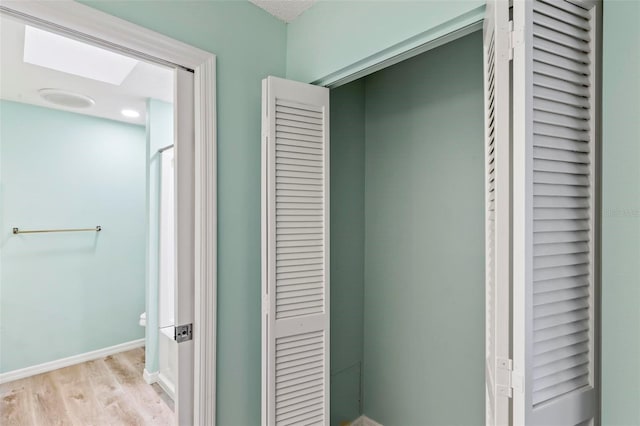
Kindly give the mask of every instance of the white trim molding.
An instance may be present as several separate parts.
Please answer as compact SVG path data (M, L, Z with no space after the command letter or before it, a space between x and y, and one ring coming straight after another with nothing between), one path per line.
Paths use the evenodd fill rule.
M381 426L383 425L371 419L365 415L363 415L352 422L351 421L351 426Z
M71 0L43 1L3 0L0 4L0 11L8 14L37 26L45 28L75 39L150 60L155 63L162 62L172 65L177 65L194 71L204 63L211 60L212 54L153 31Z
M193 325L194 355L193 424L204 426L215 426L216 408L216 368L217 252L216 109L216 59L215 55L71 0L51 1L35 1L3 0L0 4L0 13L5 13L41 28L79 40L154 62L194 72L194 129L195 133L194 256L194 320Z
M143 378L146 383L150 385L156 383L158 384L171 399L175 401L175 386L165 375L158 371L151 373L145 368L143 372Z
M11 371L0 374L0 384L9 382L52 371L58 369L106 357L107 356L123 352L142 347L144 348L145 340L144 338L84 353L79 354L64 358L16 370Z
M163 374L159 372L155 374L157 374L157 383L174 402L175 402L175 387L174 383L170 380Z
M216 413L216 356L217 280L217 156L216 142L217 116L215 99L216 95L216 57L212 56L195 69L194 86L200 90L195 90L195 176L195 293L194 356L194 400L195 424L206 426L215 425Z
M145 368L143 371L143 378L146 383L150 385L157 382L159 374L156 370L156 372L151 372L151 373Z

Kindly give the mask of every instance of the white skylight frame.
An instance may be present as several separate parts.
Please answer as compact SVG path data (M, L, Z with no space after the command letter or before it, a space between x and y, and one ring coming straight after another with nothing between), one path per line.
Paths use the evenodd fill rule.
M114 85L120 86L137 64L138 60L92 45L33 27L25 25L24 62Z

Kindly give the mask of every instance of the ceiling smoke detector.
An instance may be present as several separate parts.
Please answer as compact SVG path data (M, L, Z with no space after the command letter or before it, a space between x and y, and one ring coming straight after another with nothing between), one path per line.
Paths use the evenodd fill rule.
M66 90L46 88L38 91L39 95L45 100L51 103L61 106L71 108L88 108L94 105L95 103L94 99L82 94L71 92Z

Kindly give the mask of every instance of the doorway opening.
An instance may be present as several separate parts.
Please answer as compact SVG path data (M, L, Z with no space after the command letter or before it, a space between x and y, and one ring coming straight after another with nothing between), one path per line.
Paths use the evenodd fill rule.
M169 293L153 301L143 293L142 307L135 316L135 329L144 334L157 334L160 341L160 311L164 311L163 327L175 328L171 339L176 355L172 362L165 362L165 379L169 378L171 365L175 367L173 379L175 415L167 424L212 424L215 420L215 226L216 220L215 155L215 56L78 3L15 2L0 6L3 18L13 19L55 37L68 39L70 44L80 44L87 50L75 64L82 78L120 87L127 78L134 75L140 64L161 66L170 72L172 84L168 90L178 108L174 108L168 119L155 120L156 124L173 125L168 144L152 150L148 141L153 138L152 126L147 126L147 116L160 109L150 100L153 96L136 93L143 101L143 108L126 107L118 111L121 120L141 119L145 126L138 126L142 136L142 170L137 176L122 167L87 168L86 176L94 172L104 181L113 180L122 184L120 190L95 191L99 201L73 202L74 189L86 184L76 180L72 168L65 170L63 161L50 161L70 177L60 205L77 206L80 214L100 206L114 207L106 198L123 195L122 205L128 207L140 200L125 192L142 178L143 226L130 227L115 257L133 253L135 244L126 244L142 237L143 288L153 272L157 281L156 293L160 292L159 278L172 275L170 265L158 260L161 243L164 259L170 257L171 238L160 225L171 221L166 207L174 213L175 263L174 327L170 326L171 315L159 306L162 299L165 307L172 305ZM120 228L103 224L88 227L41 225L17 225L10 236L22 240L39 237L93 237L93 245L75 250L80 254L114 247L104 242L108 230L123 232ZM11 381L91 359L98 359L104 349L119 353L131 347L115 345L9 371L0 377L0 382L7 384ZM148 364L161 359L159 345L152 349L145 339L129 342L135 352L127 355L136 372L143 370L142 383L160 381L159 361L154 369ZM111 75L116 67L103 66L87 71L96 62L90 53L91 47L128 60L120 61L120 77ZM52 91L50 99L69 102L67 106L95 106L97 98L68 91ZM102 134L106 147L102 154L91 158L90 162L132 159L111 141L120 139ZM50 55L44 59L53 61L54 65L30 61L29 65L52 68L61 75L74 71L63 68L75 63L69 57ZM67 342L76 351L84 337L71 331L58 341L46 336L59 347ZM170 151L175 151L174 177L167 177L167 166L162 183L162 158L169 157ZM126 280L131 274L121 273L115 260L107 274L113 280ZM31 200L54 193L45 187L57 189L54 183L45 182ZM171 398L171 380L164 380L163 391L158 393L168 402ZM175 209L170 209L171 201L166 192L170 181L174 183ZM85 325L90 336L104 324L95 320ZM131 313L123 314L117 309L104 309L111 317L132 317ZM79 149L88 149L97 138L86 137L84 146L78 141ZM134 292L133 285L117 294L124 300ZM46 166L47 157L36 152L30 156ZM81 157L73 149L61 150L72 160ZM83 288L73 294L77 301L91 289ZM34 133L42 129L22 124L21 130ZM113 123L118 117L88 117ZM156 198L152 200L150 183L156 184ZM57 218L42 208L42 212L48 220ZM153 78L146 76L143 83L156 84ZM145 357L138 347L144 345L148 352ZM55 138L58 133L52 132L42 138ZM153 229L157 232L154 251L152 233ZM70 247L68 243L57 248L62 252ZM112 334L128 328L128 324L117 328ZM160 201L165 205L164 213L160 213ZM99 290L106 292L109 286L103 285ZM79 135L72 131L69 140ZM126 223L135 222L132 214ZM171 288L169 280L161 285ZM155 265L144 259L156 259ZM146 86L138 81L135 88Z
M56 419L64 421L122 423L135 418L139 423L175 424L173 405L177 360L176 343L167 329L174 327L175 283L175 203L173 197L175 175L169 150L158 150L174 144L174 114L175 70L65 37L2 15L1 141L2 228L12 232L3 232L2 251L2 364L3 397L10 397L12 407L3 407L2 415L15 416L25 424L45 424ZM46 413L51 407L58 407L55 417ZM73 403L82 396L84 404Z

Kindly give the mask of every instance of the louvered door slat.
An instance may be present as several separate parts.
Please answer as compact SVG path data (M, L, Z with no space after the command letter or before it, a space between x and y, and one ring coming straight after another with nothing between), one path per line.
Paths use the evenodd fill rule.
M533 266L536 269L550 268L560 266L566 266L583 264L587 264L590 259L589 253L569 254L560 254L534 257Z
M572 129L580 131L589 131L589 125L588 121L580 117L575 117L542 111L534 111L534 118L535 122Z
M537 331L549 328L555 327L577 321L588 319L589 313L587 309L586 309L564 312L560 314L544 317L538 318L534 320L534 325L533 329Z
M263 355L263 426L279 426L317 424L327 425L329 420L329 344L328 193L328 89L270 77L263 82L264 109L263 114L263 162L264 166L263 179Z
M560 22L551 20L544 16L539 16L534 19L533 33L535 37L553 42L557 45L582 52L590 52L588 32L572 27ZM534 70L535 73L535 65Z
M281 258L281 256L276 256L276 260L278 261L281 266L279 267L292 266L298 266L313 265L318 264L322 265L324 259L320 255L316 253L309 257L304 257L286 260ZM293 254L299 256L305 256L304 252L299 254Z
M544 111L556 114L583 119L589 119L589 111L583 108L552 100L548 100L543 98L534 98L533 104L534 110ZM557 138L543 138L543 141L549 142L557 140ZM586 144L580 144L581 148L578 151L582 150Z
M587 286L589 285L589 281L588 276L584 275L585 276L577 276L562 278L540 281L538 281L534 290L534 295L544 293L544 292L561 291L568 288Z
M561 254L584 253L589 253L589 245L585 242L571 242L569 243L558 243L538 244L534 244L534 256L545 256Z
M584 331L588 331L588 322L582 321L574 321L574 322L562 324L556 327L543 329L535 333L535 342L541 342L566 335L567 335Z
M537 73L534 73L533 78L534 87L535 86L560 92L559 95L566 94L582 97L587 97L589 93L588 87L555 77ZM544 41L544 45L549 45L553 42ZM565 50L573 52L570 48Z
M554 90L553 88L549 88L542 86L536 86L536 98L543 99L551 100L559 103L563 103L569 105L581 108L589 108L589 102L586 98L570 93L563 91Z
M537 379L549 376L565 370L589 363L589 357L585 354L581 354L574 356L562 359L562 360L547 364L534 369L533 375L534 379Z
M323 148L316 143L312 142L297 140L291 140L283 138L279 138L278 143L278 148L281 150L288 150L298 152L316 153ZM285 176L288 175L284 172L276 174L279 176Z
M306 363L313 362L314 359L319 356L322 357L322 354L314 353L310 353L304 352L302 353L298 353L286 355L281 354L278 360L277 366L286 365L289 363L298 362ZM289 392L284 392L282 393L278 393L283 395ZM315 385L312 382L309 386Z
M574 15L577 17L582 18L587 25L591 20L591 16L590 11L593 6L594 2L590 2L578 0L571 1L547 0L541 0L536 2L534 8L538 7L538 4L543 5L548 5ZM585 6L580 6L581 2Z
M590 136L588 131L566 127L559 125L555 125L552 123L548 123L541 121L533 123L533 130L536 135L553 137L585 142L589 141Z
M597 341L595 321L597 317L595 260L597 228L596 192L597 188L596 93L598 72L595 67L597 50L599 1L592 0L515 0L514 5L514 30L521 38L514 51L514 169L514 192L522 195L514 206L514 216L520 220L514 234L514 334L518 337L514 343L514 368L523 373L524 393L514 395L514 420L516 424L539 425L577 425L596 416L595 390L598 385L596 373Z
M563 163L571 163L568 165L577 164L590 164L590 157L587 153L551 148L536 145L533 149L533 157L537 159L553 161ZM587 170L583 169L582 173L578 172L573 174L586 174ZM576 138L584 132L582 132L573 134ZM561 170L551 170L560 173L562 173ZM544 136L544 134L536 134L536 136Z
M579 25L573 26L572 25L566 26L567 23L548 15L542 14L540 10L537 6L534 10L534 20L536 23L533 28L542 27L562 34L562 38L556 41L569 47L573 46L565 41L564 44L562 41L567 39L572 40L579 40L585 42L590 41L589 28L584 28ZM589 51L589 44L583 45L584 51ZM574 16L575 19L570 20L575 23L581 19ZM554 39L552 35L549 39L553 41ZM563 16L571 16L570 14L566 14Z
M544 2L539 2L534 5L534 10L536 14L540 14L548 17L557 22L563 23L574 27L588 31L591 27L588 20L587 20L582 17L566 11L561 8L556 7L552 4L547 4ZM540 18L534 15L534 19L538 20Z
M322 126L322 118L315 118L304 115L300 115L296 109L288 108L284 108L280 106L276 106L276 111L278 114L279 119L314 125Z
M308 129L316 132L316 136L320 132L322 132L322 123L317 123L311 122L308 120L291 119L292 117L287 114L278 114L278 118L276 120L276 129L280 126L285 126L292 127L300 129Z
M313 244L309 246L301 247L279 247L277 251L276 259L284 260L286 259L297 258L303 256L314 256L321 252L323 248L321 245L314 246Z
M550 64L543 62L535 61L533 69L534 73L557 79L566 81L576 85L589 86L589 80L588 75L585 75L579 72L575 72L554 64Z

